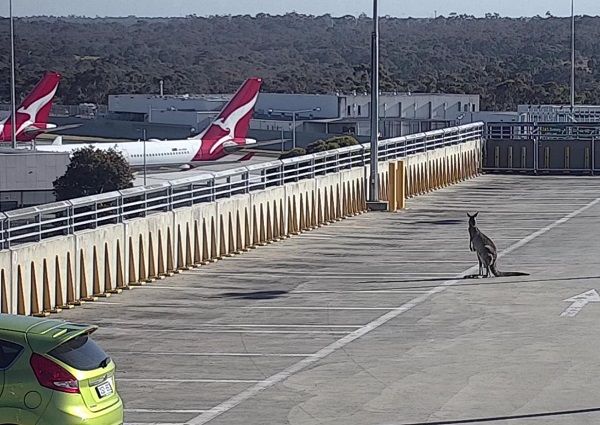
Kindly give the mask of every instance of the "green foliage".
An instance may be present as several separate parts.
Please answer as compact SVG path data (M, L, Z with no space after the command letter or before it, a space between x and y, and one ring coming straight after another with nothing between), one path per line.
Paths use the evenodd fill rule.
M328 144L326 141L322 140L318 140L314 142L313 142L307 146L306 151L306 153L311 154L328 150Z
M106 150L97 149L90 146L78 150L73 153L70 163L65 174L57 179L53 183L57 200L63 200L86 196L128 188L133 186L133 176L130 166L121 153L112 149Z
M369 74L371 19L365 16L353 17L310 16L292 13L281 16L258 15L169 18L18 18L15 25L17 36L17 93L24 93L34 85L46 69L54 69L64 76L58 91L59 100L65 103L92 102L106 103L108 94L127 93L154 93L158 91L158 81L163 78L165 93L216 93L233 92L245 78L254 75L263 77L265 92L295 92L320 93L369 91ZM490 12L485 18L454 14L434 19L381 18L381 91L472 93L482 95L482 109L499 110L514 109L518 103L569 103L570 19L557 17L505 18ZM600 104L600 17L577 16L576 73L578 103ZM8 45L8 19L0 20L0 44ZM1 55L0 71L8 76L10 55ZM0 100L8 101L10 97L9 85L0 85Z
M336 149L347 146L357 145L358 141L352 136L344 135L342 136L338 136L325 140L317 140L308 145L306 149L302 148L295 148L280 155L279 159L287 158L320 152Z
M322 140L318 140L308 145L305 151L310 154L339 148L342 147L357 145L358 141L352 136L346 135L331 138L324 141Z
M291 150L287 151L283 153L279 156L279 159L284 159L289 158L306 155L307 151L303 148L298 147Z
M343 136L338 136L328 139L327 143L339 145L340 149L342 147L353 146L359 144L355 137L348 135L341 135Z

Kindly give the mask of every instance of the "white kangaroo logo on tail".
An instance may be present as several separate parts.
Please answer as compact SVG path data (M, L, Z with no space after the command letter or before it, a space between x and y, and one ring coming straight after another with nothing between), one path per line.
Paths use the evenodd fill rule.
M226 119L220 118L214 121L213 124L228 132L229 133L217 140L211 148L209 153L211 154L227 141L234 138L234 134L235 128L240 120L252 110L257 100L259 93L256 93L254 97L247 103L234 110Z
M35 117L41 108L43 108L46 104L52 100L57 90L57 86L56 85L52 91L51 91L45 96L36 100L26 107L23 106L17 110L17 116L19 112L20 113L27 115L29 118L20 125L16 131L16 134L18 134L27 126L35 123ZM16 124L16 117L13 118Z

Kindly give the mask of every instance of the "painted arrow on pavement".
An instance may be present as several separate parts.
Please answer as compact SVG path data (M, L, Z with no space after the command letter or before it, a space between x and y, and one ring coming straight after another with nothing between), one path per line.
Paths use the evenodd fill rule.
M588 303L593 302L600 302L600 296L596 290L593 289L588 291L570 298L563 300L563 301L572 303L566 310L561 313L560 317L573 317L577 315Z

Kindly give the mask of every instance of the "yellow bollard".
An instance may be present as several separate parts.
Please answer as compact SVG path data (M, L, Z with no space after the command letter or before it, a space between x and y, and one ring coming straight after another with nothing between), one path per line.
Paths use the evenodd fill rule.
M392 212L396 210L396 206L397 202L396 195L397 187L396 189L397 182L396 178L397 170L397 164L394 162L390 162L388 165L388 184L389 188L388 211Z
M405 165L404 161L398 161L397 165L396 174L396 196L395 194L396 202L396 209L405 209L406 195L405 189L406 187L406 174Z

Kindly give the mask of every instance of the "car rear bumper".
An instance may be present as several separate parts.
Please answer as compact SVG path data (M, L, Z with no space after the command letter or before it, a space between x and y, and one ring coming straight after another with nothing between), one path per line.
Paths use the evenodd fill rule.
M105 409L98 412L92 412L82 405L68 406L59 406L51 402L45 412L36 425L118 425L122 425L124 420L123 405L122 401L119 396L118 402Z

